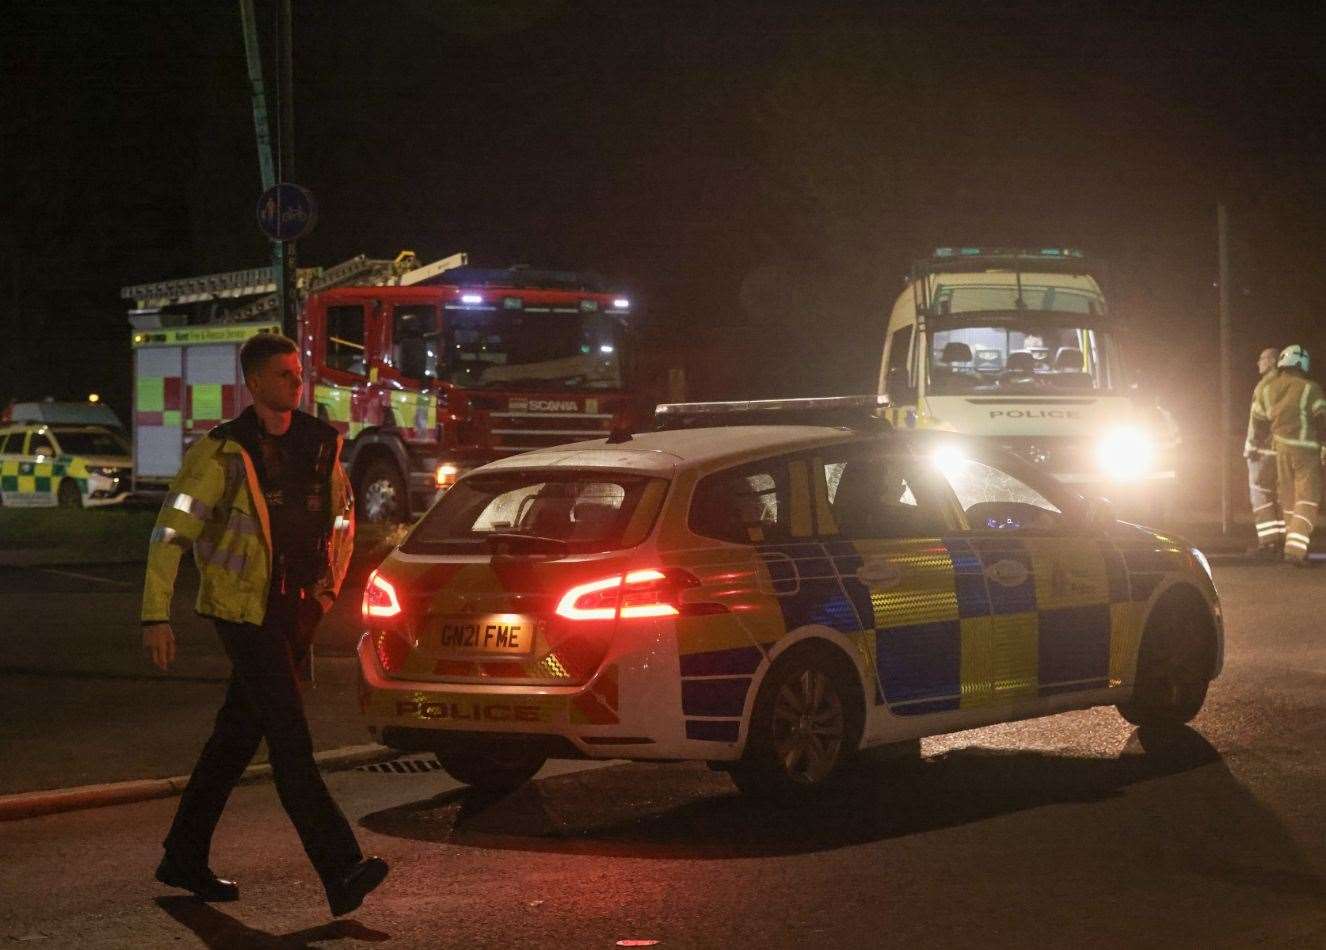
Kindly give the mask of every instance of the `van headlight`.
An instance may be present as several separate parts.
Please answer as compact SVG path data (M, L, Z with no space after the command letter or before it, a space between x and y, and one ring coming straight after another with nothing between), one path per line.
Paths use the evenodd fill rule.
M1106 433L1098 442L1096 451L1098 465L1105 474L1114 480L1129 481L1142 478L1152 470L1155 460L1155 444L1143 430L1133 427L1121 427Z

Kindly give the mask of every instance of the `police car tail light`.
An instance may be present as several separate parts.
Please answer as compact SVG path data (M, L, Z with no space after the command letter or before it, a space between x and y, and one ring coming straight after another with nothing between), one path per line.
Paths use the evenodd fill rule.
M698 585L698 581L685 571L674 570L642 569L572 587L561 599L556 610L557 615L572 620L644 619L679 615L683 611L679 595L684 588Z
M362 615L365 621L373 619L389 619L399 616L402 612L397 593L393 585L376 570L373 570L365 586L361 608Z

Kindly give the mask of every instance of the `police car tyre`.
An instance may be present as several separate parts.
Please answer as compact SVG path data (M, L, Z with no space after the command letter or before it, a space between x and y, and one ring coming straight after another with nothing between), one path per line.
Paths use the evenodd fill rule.
M853 756L859 744L863 722L862 699L855 669L846 657L829 645L810 645L794 648L777 660L763 682L753 710L745 757L731 768L732 780L744 794L790 804L800 802L831 785L842 773L846 762Z
M368 463L357 483L355 492L357 513L362 521L377 523L393 523L403 521L407 515L407 490L403 479L394 463L380 458Z
M1192 721L1204 703L1213 667L1213 637L1205 606L1196 594L1172 595L1157 606L1145 630L1139 652L1137 673L1132 700L1117 705L1120 714L1129 722L1139 726L1179 725Z
M81 507L83 503L81 493L77 484L73 479L67 478L60 482L57 498L59 506L68 508Z
M479 790L496 792L513 790L525 784L536 775L546 762L546 756L536 753L514 751L502 753L437 753L438 764L454 779Z

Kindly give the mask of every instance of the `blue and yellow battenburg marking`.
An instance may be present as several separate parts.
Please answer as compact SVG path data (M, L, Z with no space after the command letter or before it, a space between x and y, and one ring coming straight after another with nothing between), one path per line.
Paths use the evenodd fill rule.
M822 625L842 633L855 644L876 685L875 702L902 716L976 707L991 703L1122 685L1133 677L1144 605L1167 572L1181 569L1179 552L1150 545L1120 551L1108 542L1063 538L1020 538L1004 537L761 545L743 572L740 553L707 552L730 562L704 564L707 587L717 570L726 583L731 613L680 620L682 700L688 738L735 742L752 680L769 646L787 632L808 625Z

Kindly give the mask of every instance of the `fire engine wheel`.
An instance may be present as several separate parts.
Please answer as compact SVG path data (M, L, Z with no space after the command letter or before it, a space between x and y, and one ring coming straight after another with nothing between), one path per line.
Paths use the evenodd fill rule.
M810 647L796 650L777 661L763 683L753 711L745 758L731 767L732 780L744 794L794 805L811 797L838 778L859 744L863 720L860 692L851 663L828 647Z
M368 464L359 480L356 492L357 514L363 521L378 523L393 523L402 521L406 518L408 510L405 483L394 464L385 460L377 460Z
M1213 640L1205 608L1187 598L1174 597L1160 604L1147 625L1139 652L1137 672L1132 699L1117 706L1119 712L1129 722L1138 726L1175 726L1189 722L1196 716L1205 701L1213 664Z
M81 508L83 504L82 496L76 481L66 478L60 482L57 497L59 506L69 508Z
M476 789L492 792L505 792L515 790L533 778L546 762L546 756L521 750L487 753L437 753L438 760L443 769L455 779Z

